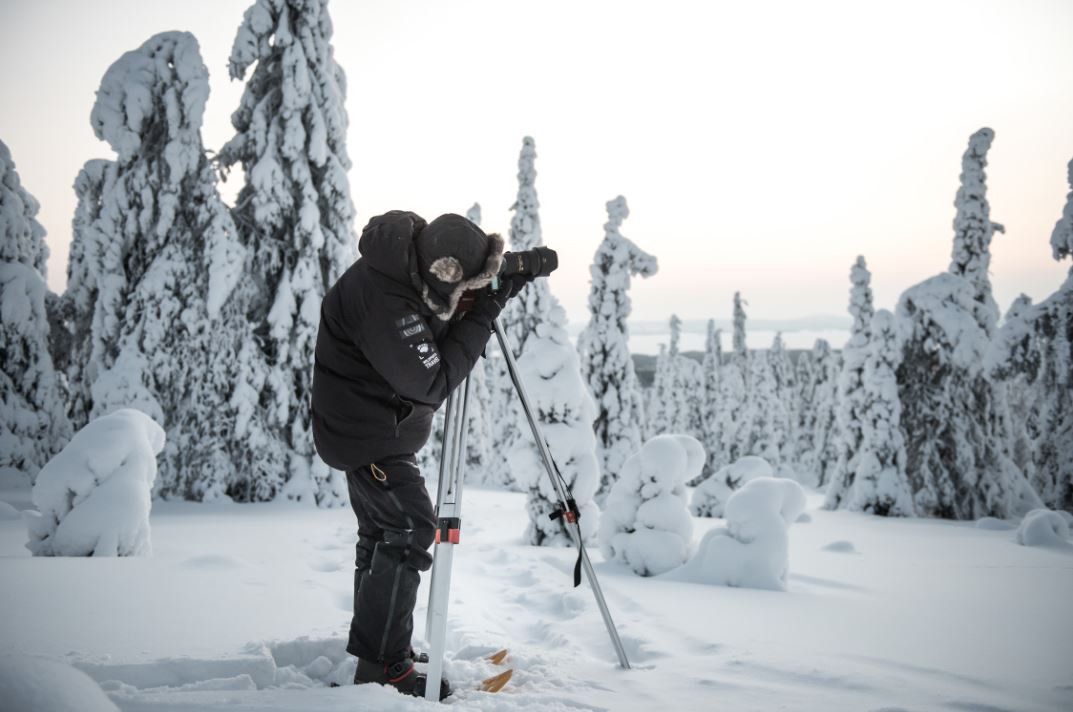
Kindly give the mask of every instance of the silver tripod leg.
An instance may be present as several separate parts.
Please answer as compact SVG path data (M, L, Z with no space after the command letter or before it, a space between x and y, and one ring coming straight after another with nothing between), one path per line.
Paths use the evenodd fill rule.
M446 405L437 497L437 525L426 627L426 638L429 642L429 665L426 682L425 699L438 702L443 669L443 659L445 651L447 614L454 547L458 544L461 525L461 500L466 452L467 416L471 381L466 377L460 398L456 396L457 390L449 396Z
M561 502L566 503L570 497L558 475L549 449L518 373L516 361L499 319L495 320L494 327L500 349L506 361L513 384L519 397L540 453L546 471L551 480ZM564 517L563 524L579 550L584 571L591 587L622 668L631 669L625 650L611 616L598 581L585 549L581 534L580 526L576 520L569 524Z

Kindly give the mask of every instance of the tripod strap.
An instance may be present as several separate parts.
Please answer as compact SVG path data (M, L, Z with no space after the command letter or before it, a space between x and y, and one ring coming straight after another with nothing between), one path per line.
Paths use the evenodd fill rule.
M583 546L580 528L578 524L581 514L574 499L570 498L566 500L566 505L548 515L552 521L562 518L564 522L564 526L574 525L578 526L578 555L574 569L574 588L578 587L581 582L581 575L583 552Z

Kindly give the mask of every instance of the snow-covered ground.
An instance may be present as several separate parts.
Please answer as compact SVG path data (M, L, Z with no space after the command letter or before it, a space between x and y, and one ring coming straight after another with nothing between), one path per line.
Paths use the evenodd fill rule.
M448 676L461 688L495 671L481 656L509 645L515 678L498 696L461 690L449 704L458 709L497 710L1073 710L1073 545L1019 546L1013 529L933 520L890 520L852 513L819 511L820 495L809 495L808 514L789 529L790 573L787 593L711 586L634 576L624 564L603 562L597 547L589 549L635 669L619 670L589 588L571 589L572 551L523 546L524 495L470 487L465 494L463 545L456 551L450 614ZM238 505L156 502L151 516L154 556L123 558L30 558L21 520L0 515L0 668L7 653L38 655L72 663L98 682L121 710L402 710L435 708L429 703L374 686L329 688L328 681L348 679L353 667L342 649L351 607L354 524L350 510L319 510L288 504ZM0 497L19 510L30 506L27 493L5 491ZM694 543L722 520L694 519ZM426 593L421 593L415 632L423 634ZM7 670L49 670L23 662Z

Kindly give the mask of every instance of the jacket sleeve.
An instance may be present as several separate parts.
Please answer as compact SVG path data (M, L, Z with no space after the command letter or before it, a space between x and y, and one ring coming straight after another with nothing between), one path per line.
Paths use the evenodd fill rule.
M452 323L437 343L425 318L408 302L398 299L368 312L360 327L360 348L371 364L399 395L410 400L434 406L441 404L453 389L465 379L483 352L491 334L491 320L484 314L471 312Z

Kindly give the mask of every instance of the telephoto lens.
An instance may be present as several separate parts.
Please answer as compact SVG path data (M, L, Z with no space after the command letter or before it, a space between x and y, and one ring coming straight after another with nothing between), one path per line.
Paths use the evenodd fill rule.
M498 275L501 279L515 275L523 275L537 277L545 277L551 274L558 266L557 253L552 249L544 246L540 246L526 251L504 253L502 265Z

